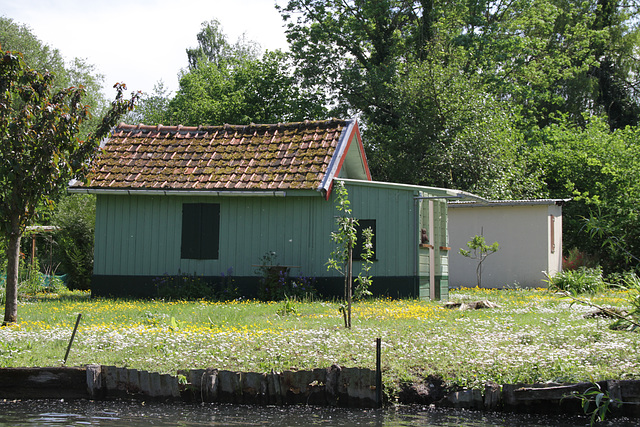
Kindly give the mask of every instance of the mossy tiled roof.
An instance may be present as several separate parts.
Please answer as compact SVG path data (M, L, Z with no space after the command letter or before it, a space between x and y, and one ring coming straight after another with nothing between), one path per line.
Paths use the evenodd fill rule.
M204 127L127 125L122 123L113 132L97 161L88 183L84 188L95 189L115 189L248 190L318 189L327 170L347 121L332 119L328 120L268 125L229 125Z

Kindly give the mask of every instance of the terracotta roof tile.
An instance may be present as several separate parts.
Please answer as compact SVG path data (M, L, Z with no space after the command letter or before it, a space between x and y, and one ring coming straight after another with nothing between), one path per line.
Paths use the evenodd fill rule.
M334 153L342 132L346 125L345 120L329 120L270 125L224 126L206 127L121 125L116 128L97 160L87 188L158 189L318 189Z

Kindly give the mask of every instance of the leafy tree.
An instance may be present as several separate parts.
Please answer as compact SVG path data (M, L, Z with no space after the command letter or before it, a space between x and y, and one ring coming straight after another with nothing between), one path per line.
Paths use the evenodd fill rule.
M230 44L218 20L214 19L202 23L201 31L197 35L198 46L194 48L189 48L186 50L188 58L189 69L193 70L199 67L201 63L211 63L222 66L230 62L236 62L241 63L246 60L252 60L260 58L260 48L258 43L248 40L243 36L237 40L235 44Z
M376 176L395 181L438 185L442 182L469 190L466 178L456 183L455 176L470 177L487 168L497 170L515 160L508 154L504 158L495 151L494 138L510 126L527 140L540 128L550 124L553 114L565 114L572 122L585 126L583 113L597 114L606 113L612 128L634 123L637 80L635 53L638 43L638 21L632 19L636 5L627 6L616 0L582 1L575 0L457 1L446 2L390 0L378 1L290 0L280 11L287 24L287 35L306 85L320 87L331 96L330 101L340 111L360 116L363 126L367 153ZM441 139L474 132L474 124L481 123L485 114L489 119L482 129L491 136L478 139L475 145L458 145L460 155L470 146L473 160L466 172L465 157L460 157L460 169L446 180L431 176L423 169L412 169L412 164L441 151ZM516 144L520 165L506 171L504 179L498 178L498 188L490 189L487 193L517 197L541 194L535 186L532 191L517 173L517 169L529 171L526 147ZM487 107L476 109L478 117L475 123L468 118L457 121L456 115L472 109L448 95L446 90L428 92L430 88L439 88L437 70L443 70L454 86L448 91L454 95L462 86L479 100L486 95ZM440 157L456 162L449 144ZM421 101L416 108L424 115L411 114L415 101ZM506 113L506 126L496 117ZM521 139L512 132L507 141ZM606 62L615 62L615 67L608 67ZM452 172L446 166L442 173ZM446 112L445 121L439 111ZM628 114L616 119L623 111Z
M598 0L592 29L605 35L592 45L593 55L597 62L590 69L588 75L597 81L598 92L595 101L601 107L608 118L611 130L623 128L628 125L634 126L640 123L640 105L638 101L638 73L640 69L636 54L640 39L640 28L637 20L638 2L622 2L618 0Z
M367 122L388 125L398 118L388 97L388 85L396 75L398 64L416 58L420 59L433 33L432 25L434 4L431 0L413 1L387 0L369 1L316 0L290 0L286 6L278 8L287 24L287 37L301 74L309 87L318 86L328 93L330 104L341 107L342 111L362 112Z
M17 319L17 296L20 241L27 225L34 219L38 205L45 202L73 177L83 178L97 152L101 139L105 137L123 113L133 108L137 95L128 100L123 98L124 85L116 85L117 95L100 124L86 139L79 139L80 125L90 117L89 106L81 102L85 89L74 87L53 92L53 75L46 72L42 74L28 67L18 52L4 52L0 61L0 232L7 242L7 270L5 316L4 323L14 323Z
M174 98L168 102L167 114L163 117L168 123L190 125L232 123L236 124L269 123L321 118L326 115L323 96L320 92L304 89L293 71L293 64L289 55L279 51L267 52L259 57L257 44L241 39L234 45L230 45L216 20L203 23L203 29L198 35L198 47L187 50L189 61L189 69L181 76L179 88ZM155 97L149 99L151 104L161 102L162 98Z
M474 0L469 2L448 2L439 13L435 25L438 36L464 48L469 53L469 61L462 70L465 74L479 73L492 92L504 100L509 100L520 108L523 129L528 130L533 126L542 127L549 123L548 116L554 112L566 114L575 122L583 124L582 113L606 114L613 129L637 122L637 62L635 58L638 40L637 2L622 2L618 0L593 0L585 2L574 0L542 0L534 2L519 0L507 2Z
M469 190L482 189L481 194L514 197L535 194L538 188L533 179L525 183L519 173L515 157L521 140L514 126L518 118L508 100L492 94L482 74L476 74L473 55L463 44L459 36L464 33L464 21L459 18L459 12L467 7L467 3L436 4L430 1L396 1L356 2L305 0L292 0L280 11L288 24L287 35L307 86L318 85L331 96L330 101L342 111L359 116L363 124L365 146L372 171L378 179L417 184L445 186Z
M55 87L61 88L70 84L63 84L67 77L67 72L64 59L58 49L55 49L45 44L36 37L27 26L16 23L12 19L2 16L0 19L0 44L4 50L12 50L21 52L26 63L31 67L40 72L48 71L54 74L56 78L54 83ZM62 81L59 86L58 81Z
M354 293L353 287L353 251L357 244L357 231L358 221L353 217L347 190L342 181L335 181L334 190L336 197L336 208L340 214L336 218L337 231L331 233L331 238L336 244L336 248L331 252L327 265L329 270L333 269L344 276L344 298L346 306L342 305L340 309L343 314L346 329L351 327L351 306L354 295L356 299L372 294L369 290L372 280L368 274L371 267L374 254L372 247L373 231L369 228L363 230L362 254L363 266L356 279L357 285Z
M437 46L424 60L414 62L402 67L398 76L388 90L398 98L393 101L399 117L396 127L371 123L367 132L374 174L385 179L418 184L469 190L488 197L501 198L529 197L539 193L540 189L535 173L524 176L526 159L519 153L525 149L521 137L515 126L516 119L509 106L484 89L479 77L475 75L467 76L459 72L465 60L465 51L456 47Z
M583 79L577 84L576 80L581 79L595 60L591 54L590 46L598 34L590 29L593 17L589 2L546 0L533 2L517 0L513 2L472 2L461 9L458 26L451 31L452 42L465 47L470 56L466 72L479 72L491 92L519 107L523 128L528 129L532 126L544 126L550 112L561 111L580 117L593 90L593 85Z
M124 120L129 123L143 123L149 125L167 124L170 123L168 112L168 108L170 100L170 95L165 87L163 82L159 81L154 85L153 92L149 94L144 92L141 96L140 100L134 111L128 113Z
M544 181L550 198L573 198L563 209L563 245L567 248L576 247L585 252L596 255L606 272L621 271L635 266L636 262L628 257L624 253L640 255L640 210L637 203L640 198L640 128L630 127L611 132L605 119L598 117L590 117L584 129L565 118L559 118L556 122L538 132L532 150L535 161L544 171ZM586 238L587 224L584 220L591 220L592 239ZM609 245L610 238L615 238L621 245ZM606 231L600 234L597 230Z
M51 47L40 40L32 33L29 27L20 24L7 17L0 17L0 45L2 49L21 52L25 62L28 66L42 73L48 72L54 75L52 84L54 89L58 90L72 86L79 87L81 84L84 88L83 102L91 106L92 110L99 113L106 108L107 103L102 93L102 88L104 76L96 72L95 67L80 58L73 58L70 62L65 61L59 50ZM99 124L99 116L97 114L85 122L82 133L84 135Z
M460 254L466 257L477 261L476 273L477 281L477 286L481 288L482 269L482 265L488 256L498 251L499 249L499 245L497 241L490 245L485 242L484 236L480 235L481 236L476 235L467 244L468 250L462 249L458 250Z
M130 114L128 119L149 124L197 125L231 123L235 124L270 123L324 118L328 115L324 94L302 86L295 71L295 66L290 55L279 51L261 53L257 43L240 38L233 45L229 42L217 20L204 22L198 37L198 47L187 49L189 64L188 69L182 72L178 92L171 98L161 81L155 85L153 93L143 95L139 106L134 113Z

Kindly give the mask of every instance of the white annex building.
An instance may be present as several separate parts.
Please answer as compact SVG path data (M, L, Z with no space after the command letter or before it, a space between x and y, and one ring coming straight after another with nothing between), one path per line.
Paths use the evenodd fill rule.
M450 255L449 260L450 288L465 287L473 287L477 285L476 273L477 261L463 256L459 253L459 249L468 249L467 244L475 235L484 235L486 244L499 243L499 251L488 256L482 265L482 288L502 288L516 286L530 288L545 287L545 272L552 275L562 269L562 205L569 200L559 199L537 200L471 202L449 202L448 207L448 220Z

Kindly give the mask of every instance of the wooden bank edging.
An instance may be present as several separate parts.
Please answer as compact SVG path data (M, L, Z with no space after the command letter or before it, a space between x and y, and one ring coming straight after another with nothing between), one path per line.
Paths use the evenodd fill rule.
M79 399L84 398L98 400L119 399L166 400L218 403L285 405L299 404L369 408L376 407L375 371L369 369L333 367L308 371L289 371L266 373L240 372L213 369L180 371L176 376L113 366L89 365L82 367L18 368L0 368L0 399Z
M373 408L378 406L376 399L376 374L375 370L334 366L329 368L306 371L289 371L265 373L241 372L214 369L179 371L176 376L113 366L89 365L83 367L17 368L0 368L0 399L91 399L98 400L125 399L271 405L305 405ZM574 393L585 393L594 383L565 384L505 385L487 384L484 391L475 389L449 392L440 385L426 382L408 387L400 395L399 403L416 403L477 410L548 414L583 414L580 400L570 396ZM597 383L607 395L622 403L611 407L613 416L640 417L640 380L610 380Z

